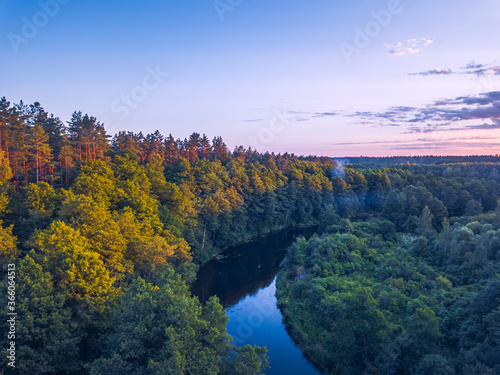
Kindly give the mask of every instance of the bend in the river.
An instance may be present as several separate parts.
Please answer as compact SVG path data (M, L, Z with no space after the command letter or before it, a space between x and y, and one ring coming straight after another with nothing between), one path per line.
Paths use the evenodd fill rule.
M217 295L221 303L226 309L230 320L227 327L229 333L233 338L235 344L240 345L250 344L267 347L271 368L264 372L269 375L285 374L316 375L322 374L303 355L301 350L297 347L285 329L275 295L276 287L276 278L280 265L286 254L287 249L295 240L297 236L309 237L314 233L316 228L295 228L274 233L262 238L230 248L217 258L212 260L200 269L197 275L197 279L190 290L204 302L213 295Z

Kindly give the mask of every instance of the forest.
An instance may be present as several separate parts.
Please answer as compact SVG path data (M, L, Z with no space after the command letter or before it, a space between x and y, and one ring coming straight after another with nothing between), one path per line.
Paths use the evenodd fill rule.
M318 233L309 240L299 239L290 249L277 283L277 297L289 333L312 361L330 374L500 374L500 177L500 157L361 158L338 162L327 157L264 153L240 146L230 150L221 137L208 138L205 134L193 133L187 138L121 131L111 137L96 117L76 111L66 125L39 104L12 104L5 98L0 99L0 255L2 262L1 306L6 317L10 306L18 313L16 325L16 370L20 374L262 374L269 365L265 347L233 345L226 329L227 315L215 296L203 305L189 290L199 268L227 247L290 226L320 225ZM1 358L3 373L9 373L6 337ZM7 319L2 320L3 333L9 330ZM15 283L15 297L7 287Z
M498 162L465 162L457 163L438 163L427 165L413 163L391 168L346 170L345 179L334 181L334 187L347 184L347 192L335 195L335 206L329 221L322 223L324 231L307 241L300 239L290 248L283 270L278 279L278 299L288 330L310 359L330 374L362 374L469 375L500 374L500 218ZM349 197L350 190L357 193Z
M0 253L2 260L2 308L8 310L8 282L16 283L15 308L19 315L16 336L18 374L259 374L268 365L265 348L233 346L226 331L227 318L216 297L203 305L190 294L189 287L199 266L230 245L289 226L317 223L334 194L330 174L332 162L328 157L306 162L293 155L262 154L239 146L231 152L220 137L212 138L195 133L183 140L165 137L158 132L148 135L120 132L112 137L107 135L104 126L94 117L76 111L67 125L39 105L12 104L2 97L0 104ZM7 345L3 345L2 368L7 369ZM15 279L7 273L7 264L15 265ZM6 319L1 327L8 330Z

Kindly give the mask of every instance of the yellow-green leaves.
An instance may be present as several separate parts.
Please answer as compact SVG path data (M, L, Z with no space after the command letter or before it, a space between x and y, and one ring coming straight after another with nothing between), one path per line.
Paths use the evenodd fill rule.
M59 200L58 194L56 192L53 187L45 182L40 182L37 184L32 184L28 185L25 189L26 197L26 203L28 210L29 214L34 214L41 215L45 217L50 218L53 214L58 204Z
M6 181L10 180L13 176L13 174L9 164L9 161L7 157L5 152L0 150L0 183L6 182Z
M131 272L133 266L123 258L126 247L126 242L121 233L119 225L112 219L110 211L106 207L104 203L96 203L92 198L81 195L73 196L69 195L62 205L59 217L75 229L78 229L83 236L87 238L91 250L101 255L105 266L114 277L120 278L124 273Z
M14 226L12 225L6 228L3 228L1 219L0 221L0 260L3 261L12 260L16 260L19 256L19 250L17 249L15 236L13 236L12 231Z
M80 231L75 229L60 221L54 221L49 228L34 235L32 242L37 254L45 268L53 275L56 286L66 291L69 297L84 300L91 306L102 306L112 292L112 286L114 281L99 254L93 250L88 241L81 235Z

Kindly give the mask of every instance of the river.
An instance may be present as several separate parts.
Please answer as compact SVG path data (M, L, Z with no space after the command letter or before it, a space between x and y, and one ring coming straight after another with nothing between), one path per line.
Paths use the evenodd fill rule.
M217 294L230 320L227 326L228 333L233 337L234 343L240 346L248 344L267 347L271 368L265 370L265 375L321 375L320 371L316 369L312 363L307 360L288 334L282 321L282 315L277 306L277 301L275 296L276 286L276 279L279 267L285 256L287 248L292 244L297 236L309 237L315 232L315 228L285 230L271 234L265 237L230 248L217 258L212 260L199 270L196 281L192 286L191 290L203 303L212 296Z

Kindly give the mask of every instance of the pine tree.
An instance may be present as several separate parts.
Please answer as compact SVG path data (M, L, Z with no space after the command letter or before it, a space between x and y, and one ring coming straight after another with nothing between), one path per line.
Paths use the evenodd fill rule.
M13 174L9 164L9 161L7 157L7 153L4 151L0 151L0 183L2 183L6 182L12 178Z
M210 141L206 135L204 133L200 141L200 155L203 159L207 159L208 157L211 153L212 147L210 143Z
M224 155L228 154L228 149L221 137L214 137L212 141L212 147L213 159L215 160L220 159Z
M38 101L30 106L31 117L30 121L31 125L38 125L42 127L45 132L48 136L48 141L49 145L52 149L54 154L57 155L59 152L61 141L61 136L64 129L64 126L60 119L56 117L52 114L49 116L48 112L45 111Z
M27 116L18 110L18 107L23 107L22 103L16 107L12 108L8 128L6 149L14 177L16 186L23 183L27 185L28 179L27 163L28 157L28 152L26 142L27 124L25 120Z
M68 127L69 138L73 143L80 161L94 159L104 159L109 147L106 133L103 125L94 117L90 116L87 114L83 115L82 112L74 112Z
M138 134L134 134L133 132L120 131L116 134L115 134L111 142L113 150L117 153L123 156L126 153L131 153L139 156L140 151L139 147Z
M58 159L62 169L64 170L65 184L66 188L69 187L69 172L70 168L74 167L75 163L75 158L76 156L73 148L67 134L66 133L66 129L64 129L63 132L59 154ZM61 173L62 176L62 170Z
M9 154L8 156L9 146L9 137L10 111L10 101L9 103L4 96L0 100L0 151L6 151L6 157L8 160Z
M146 138L147 152L147 156L146 160L149 160L150 157L155 154L157 155L161 155L163 156L164 151L163 146L164 142L164 138L162 134L157 130L154 133L150 134L148 134Z
M201 138L199 133L192 133L189 138L185 144L186 156L187 158L191 163L195 161L199 156L200 144Z
M172 164L178 160L179 156L179 146L178 144L171 134L168 135L170 136L165 139L165 158L166 163L171 164Z
M37 183L44 178L48 168L52 160L52 151L48 143L49 137L40 125L35 125L30 129L27 142L29 154L28 158L29 166L35 169L36 181Z

